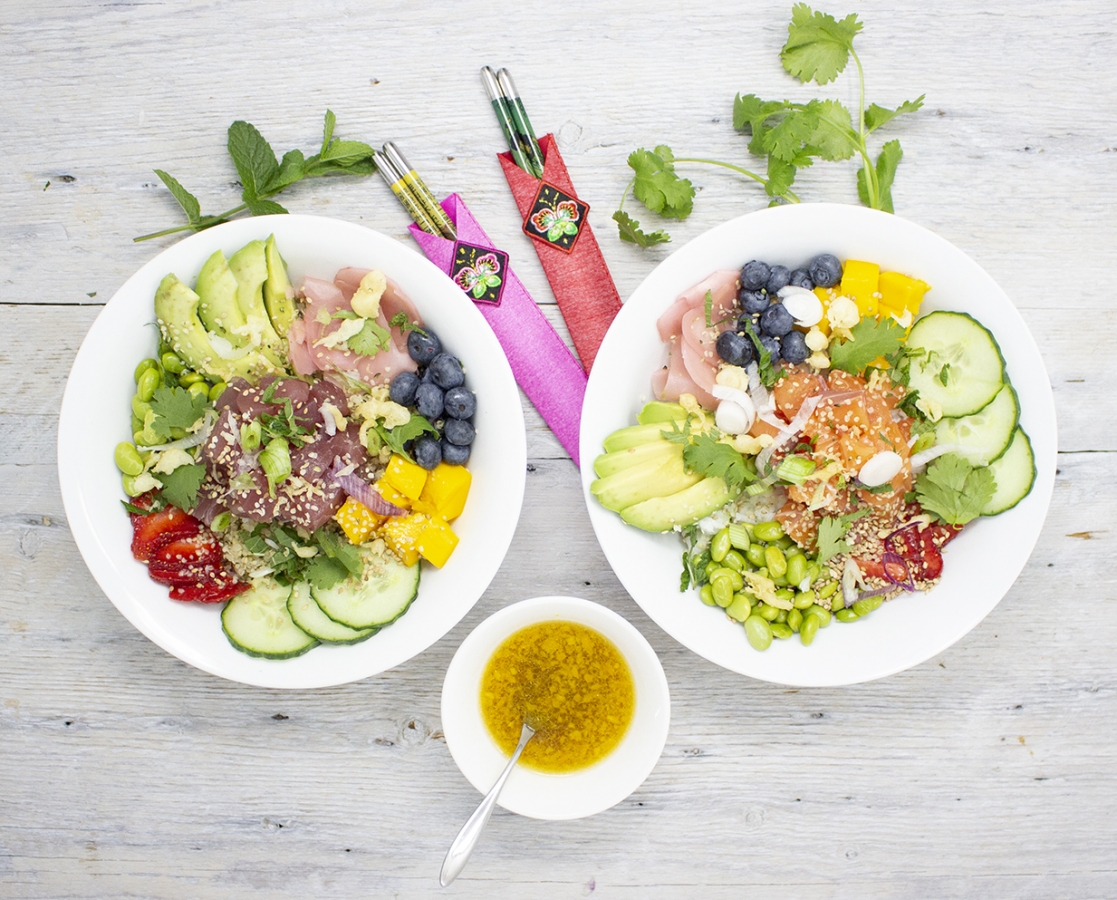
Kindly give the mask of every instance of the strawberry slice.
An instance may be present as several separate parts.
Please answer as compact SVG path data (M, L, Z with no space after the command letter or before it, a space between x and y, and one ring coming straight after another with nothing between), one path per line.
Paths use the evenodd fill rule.
M157 562L168 567L173 566L218 566L224 561L222 548L211 532L204 531L196 535L182 538L173 538L157 547L151 555L149 564L154 566Z
M144 516L133 516L134 535L131 548L135 558L140 561L147 561L158 548L169 541L199 534L203 527L201 522L174 506L169 506L158 512Z
M221 559L215 564L204 564L169 562L153 558L149 563L149 574L152 580L165 585L186 587L197 586L206 586L210 584L221 584L237 580L235 575L225 568Z
M249 584L232 581L199 586L195 585L184 587L172 587L169 593L172 600L210 603L223 602L249 589Z

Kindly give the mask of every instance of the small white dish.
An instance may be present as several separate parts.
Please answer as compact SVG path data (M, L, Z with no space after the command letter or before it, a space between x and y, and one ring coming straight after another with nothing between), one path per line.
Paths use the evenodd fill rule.
M802 204L770 208L726 222L686 244L656 267L623 306L606 335L589 380L581 419L580 446L583 486L591 523L608 561L629 594L658 625L689 649L720 666L761 680L797 686L834 686L869 681L912 667L945 650L977 625L1007 593L1028 559L1040 533L1053 490L1057 451L1055 409L1050 385L1036 343L1009 297L976 262L944 239L906 219L867 208L829 204ZM1020 423L1032 441L1038 475L1031 492L1016 508L995 517L974 521L945 549L943 579L931 592L900 597L853 625L834 623L807 648L796 639L774 642L766 652L751 649L741 628L716 608L703 606L695 595L679 593L682 542L676 534L653 534L625 525L618 515L603 508L590 493L594 460L602 451L602 441L616 429L636 423L636 414L651 396L651 375L667 359L655 322L678 295L719 269L738 269L753 258L796 268L821 252L878 263L884 268L921 278L933 286L923 301L922 312L944 309L970 313L994 333L1021 405Z
M104 307L78 351L63 398L58 443L60 485L68 522L87 565L107 597L143 634L171 654L200 669L234 681L271 688L316 688L360 680L404 662L436 642L464 616L492 581L512 540L521 508L526 474L526 439L519 392L504 353L483 316L454 283L419 253L384 235L354 224L318 216L280 215L237 220L193 235L166 249L133 275ZM453 524L461 542L443 570L424 564L418 598L407 614L366 641L353 646L321 646L291 660L254 659L234 649L224 635L219 618L222 605L171 601L167 588L150 580L146 567L131 557L131 523L120 503L124 496L112 453L118 441L129 440L129 402L134 393L133 370L140 360L157 352L153 299L158 282L170 271L192 286L204 261L218 248L231 255L248 241L274 234L295 286L308 274L329 280L345 266L380 268L400 285L432 329L464 363L470 388L477 394L476 439L468 466L474 479L465 511Z
M570 773L550 774L516 766L500 796L499 805L512 812L536 819L559 820L580 818L596 814L621 802L640 786L657 763L666 741L670 717L670 695L663 669L653 649L635 627L613 611L589 601L573 597L554 596L529 599L507 606L481 623L460 645L446 673L441 700L442 725L450 752L460 770L479 792L487 794L508 760L486 728L481 716L480 687L486 664L499 645L514 632L543 621L571 621L593 628L613 642L627 661L635 683L636 705L633 720L617 749L594 765Z

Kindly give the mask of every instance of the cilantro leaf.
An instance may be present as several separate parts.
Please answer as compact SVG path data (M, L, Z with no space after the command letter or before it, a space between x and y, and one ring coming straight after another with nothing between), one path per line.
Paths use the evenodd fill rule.
M891 190L898 165L903 155L899 141L895 139L884 144L877 159L875 168L878 187L878 208L890 213L894 211ZM859 196L866 205L870 205L870 200L865 166L858 170L858 188Z
M320 529L315 536L317 545L327 557L340 563L348 573L354 576L362 575L364 565L361 553L357 547L333 533Z
M319 590L328 590L346 579L350 575L345 566L339 561L323 555L319 555L311 558L304 571L305 576L312 586Z
M413 413L408 422L389 430L380 425L377 426L377 431L383 440L394 452L403 456L413 462L411 455L405 450L404 445L408 442L427 432L437 434L437 431L425 417Z
M947 524L962 525L979 516L981 511L992 498L996 485L991 471L986 467L973 467L963 458L955 454L945 454L930 464L925 472L918 476L915 483L915 491L919 503L925 511L932 513Z
M634 195L651 211L670 218L686 218L692 210L695 191L690 181L675 174L673 153L668 146L660 145L653 151L638 149L628 156L628 165L635 171Z
M389 321L389 325L398 329L402 333L406 333L413 330L421 335L426 335L426 331L416 322L409 321L405 312L401 311L394 314Z
M819 86L834 80L844 69L848 62L854 39L862 27L855 14L850 14L840 21L826 13L814 12L805 2L794 5L788 31L788 39L780 54L784 68L802 83L814 80Z
M162 497L169 503L185 511L189 511L196 507L198 491L206 475L206 466L201 464L179 466L167 474L160 473L158 477L163 486L161 493Z
M698 434L683 449L683 459L686 470L710 477L721 477L729 487L741 486L756 480L755 470L749 467L744 456L728 444L719 442L713 434Z
M817 542L818 550L817 562L821 564L836 555L850 552L851 548L844 538L852 522L870 513L870 508L866 507L854 512L838 517L825 517L819 521Z
M359 355L368 356L374 356L378 353L388 348L390 341L390 333L372 319L365 319L362 329L347 340L346 344L348 348Z
M253 125L242 120L237 120L232 123L228 130L227 148L237 170L243 189L243 198L246 202L262 198L271 183L279 173L279 165L274 152L270 145Z
M906 330L889 317L879 320L870 316L865 316L851 330L852 340L832 344L829 348L831 367L855 374L859 374L871 363L879 357L895 352L902 345Z
M644 232L637 221L622 210L617 210L612 217L618 225L618 232L622 241L635 244L643 248L649 247L657 244L670 242L670 237L663 229L652 232Z
M850 158L857 152L857 136L854 130L850 111L842 104L836 100L811 101L817 105L818 117L818 124L809 141L819 157L828 161L842 161Z
M152 428L158 437L164 440L170 438L170 428L189 428L202 416L209 405L208 398L194 394L180 387L164 387L156 388L151 401L151 409L155 413Z
M922 95L913 101L905 101L894 110L881 107L874 103L865 109L865 128L870 133L900 115L915 112L922 108L925 95Z

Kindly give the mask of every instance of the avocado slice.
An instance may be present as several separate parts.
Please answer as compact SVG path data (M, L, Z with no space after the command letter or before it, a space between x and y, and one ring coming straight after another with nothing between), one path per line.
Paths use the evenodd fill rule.
M263 301L263 287L268 277L265 244L263 240L255 240L248 243L229 258L228 265L237 281L237 303L245 317L247 329L250 335L250 343L255 343L254 336L259 335L262 353L277 365L281 365L286 353L285 342L273 327Z
M198 276L195 290L200 299L198 311L199 317L207 330L221 336L238 348L247 345L248 339L244 329L245 317L237 301L238 283L230 268L223 252L218 249L207 259Z
M739 488L730 489L722 478L708 477L674 494L647 499L621 510L620 515L623 521L640 529L651 532L666 532L678 526L691 525L722 507L741 492Z
M288 290L291 286L285 263L278 251L274 235L270 235L265 244L265 253L267 276L263 286L264 303L274 329L281 337L286 335L295 315L294 305L288 295Z
M218 377L226 381L239 376L254 382L264 374L278 369L260 353L249 351L236 359L224 359L217 354L199 316L200 297L173 274L168 274L161 282L156 292L154 306L157 321L164 340L187 365L198 371Z
M611 434L604 440L603 445L607 453L628 449L652 441L663 441L662 432L671 430L672 422L658 422L645 425L630 426L619 429ZM678 420L680 425L684 419Z
M667 456L665 460L654 456L645 461L593 482L590 489L604 507L616 512L650 499L672 495L703 480L704 475L685 472L681 449L677 452Z
M686 411L679 403L660 401L651 401L646 404L637 417L638 424L645 425L660 422L682 421L688 416Z
M680 445L673 444L665 441L651 441L625 449L599 455L594 462L594 472L600 479L616 473L631 466L644 462L653 457L663 461L674 452L681 452Z

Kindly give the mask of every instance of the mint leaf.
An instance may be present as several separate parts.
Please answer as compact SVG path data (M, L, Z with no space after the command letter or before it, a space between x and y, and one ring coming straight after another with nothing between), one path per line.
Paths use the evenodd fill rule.
M955 454L944 454L930 464L925 472L916 477L915 492L919 503L925 511L932 513L947 524L962 525L979 516L981 511L992 498L996 485L991 471L986 467L973 467L963 458Z
M390 346L390 333L376 322L370 319L365 319L362 329L347 340L346 346L356 354L373 357Z
M635 195L649 210L671 218L686 218L692 210L695 191L690 181L678 177L674 170L674 157L670 148L664 145L658 145L654 152L639 148L628 156L628 164L636 174L633 191Z
M867 108L864 115L866 130L870 133L900 115L915 112L922 108L925 95L922 95L913 101L906 101L894 110L881 107L874 103Z
M848 62L854 38L863 27L854 13L839 21L827 14L815 12L804 2L793 7L788 39L780 54L784 68L801 82L815 81L820 86L834 80L844 69Z
M245 201L262 199L269 186L279 173L279 164L270 145L253 125L238 119L229 127L227 147L238 173L243 188L242 195Z
M197 497L199 489L206 475L206 466L201 464L179 466L167 474L160 473L158 479L163 485L161 495L167 502L183 510L188 512L197 506Z
M319 156L325 155L332 139L333 132L336 125L336 116L331 110L327 108L324 119L323 136L323 140Z
M652 232L644 232L639 223L623 210L617 210L612 217L618 226L618 233L622 241L635 244L643 248L651 247L657 244L670 242L670 236L665 231L659 230Z
M877 358L893 353L901 346L905 337L905 329L899 325L890 317L879 320L867 315L849 330L853 339L837 343L832 343L829 348L831 367L855 374L859 374Z
M331 162L338 166L345 168L367 157L373 152L371 147L365 143L351 140L345 141L331 141L331 145L320 154L320 160Z
M172 176L160 169L154 169L155 173L169 190L191 222L195 222L200 216L200 204L196 197L188 191Z
M288 210L277 202L270 200L262 200L254 198L245 198L245 202L252 214L257 215L287 214Z
M286 187L302 179L305 174L305 160L302 152L296 148L285 153L279 164L279 168L275 177L268 187L268 193L274 193L280 191Z

